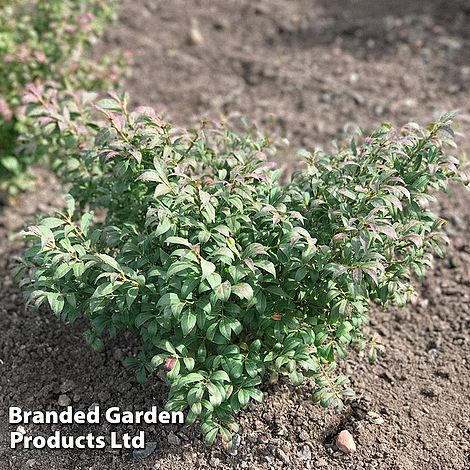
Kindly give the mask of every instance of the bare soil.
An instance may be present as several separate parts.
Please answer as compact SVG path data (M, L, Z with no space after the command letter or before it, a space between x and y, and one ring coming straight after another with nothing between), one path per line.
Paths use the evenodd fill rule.
M241 414L241 443L236 456L226 455L219 447L206 448L197 429L173 426L59 426L63 434L107 433L112 430L134 434L145 429L148 441L156 441L156 450L145 459L135 460L130 451L9 450L9 435L17 426L7 424L7 406L16 405L28 409L60 409L57 398L65 392L76 409L86 410L92 403L137 411L163 405L167 391L158 379L142 387L120 361L135 350L134 338L121 336L111 341L105 353L97 354L84 345L82 323L71 328L55 319L47 310L35 311L24 305L21 293L8 277L13 258L22 251L9 236L40 212L49 212L57 205L61 191L48 174L40 173L39 182L16 204L0 211L0 469L159 469L202 468L301 469L462 470L470 468L470 334L470 193L458 187L439 197L434 208L449 222L446 229L451 241L446 260L438 260L426 279L417 283L418 299L404 309L374 310L371 315L371 327L382 336L387 355L372 366L353 354L344 365L360 398L340 414L313 406L309 400L312 389L307 386L295 389L284 383L265 389L266 401ZM109 32L102 49L128 49L135 55L134 72L126 85L135 104L146 104L167 111L174 123L189 126L197 116L245 115L261 127L292 143L283 153L282 164L295 165L295 148L331 147L332 138L340 138L351 124L369 130L384 120L399 124L412 120L425 124L446 110L459 109L461 126L460 153L470 151L470 5L467 1L305 0L224 1L200 0L122 0L119 23ZM349 457L335 450L333 439L342 428L352 431L358 451ZM28 434L50 435L59 427L44 425L24 425ZM383 424L372 423L366 413L373 411L383 417ZM170 444L168 435L175 432L181 444Z

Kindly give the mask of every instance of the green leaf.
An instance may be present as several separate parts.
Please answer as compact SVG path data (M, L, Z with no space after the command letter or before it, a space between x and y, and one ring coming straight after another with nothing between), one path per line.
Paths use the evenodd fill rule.
M152 170L147 170L140 175L138 179L143 180L141 181L154 182L161 183L163 182L161 176L156 171Z
M213 444L217 436L219 430L218 427L216 427L209 430L209 431L204 434L204 440L207 445L210 446Z
M126 291L126 303L129 309L131 307L137 297L139 293L139 288L137 287L132 287Z
M88 230L91 222L93 219L93 212L86 212L82 217L80 223L80 230L85 236L88 234Z
M147 373L145 369L144 368L140 368L137 372L136 376L137 380L140 384L145 384L147 381Z
M222 402L223 397L218 387L214 384L210 382L207 384L207 388L209 395L209 401L214 407L218 407Z
M145 324L147 321L155 317L155 313L153 312L142 312L136 317L135 322L135 323L138 328Z
M192 331L196 324L197 316L191 309L187 309L183 311L181 319L181 326L183 334L183 336L186 336Z
M255 400L261 403L262 402L264 401L264 396L262 391L258 389L254 388L250 388L249 390L248 388L249 395Z
M99 285L95 290L92 296L93 297L102 297L106 296L110 294L120 287L123 283L119 281L117 282L109 282L109 281Z
M208 261L203 258L200 258L200 263L202 271L202 275L203 279L207 278L209 276L216 271L216 267L212 262Z
M172 225L171 221L168 218L164 218L159 224L156 229L155 232L155 236L160 236L166 233L171 229Z
M65 299L64 298L61 294L57 293L48 293L47 295L47 299L50 306L53 312L57 315L59 315L62 311L64 307L65 303Z
M115 259L110 256L106 254L97 254L96 256L107 265L114 269L118 271L121 271L121 268L119 264Z
M243 389L240 389L238 392L237 397L240 404L241 408L243 408L248 404L250 397L250 396L249 392Z
M60 279L64 277L72 268L72 264L62 263L56 270L54 274L54 279Z
M170 267L167 272L167 277L171 277L187 270L194 270L194 266L196 266L196 271L197 269L197 265L192 265L194 264L187 262L177 261L173 263L172 263Z
M230 380L230 378L226 372L222 370L221 370L214 372L211 376L211 381L224 381L229 382Z
M173 236L169 236L165 241L165 243L170 244L176 244L183 245L187 247L192 249L193 247L191 243L188 240L181 237Z
M232 339L231 338L231 322L230 318L226 317L224 317L220 320L219 325L219 330L222 335L228 340Z
M249 301L252 300L254 294L253 291L252 286L247 283L241 283L234 285L231 289L232 293L236 295L241 299L245 299Z
M341 194L354 201L355 199L356 201L357 194L352 191L346 188L341 188L337 191Z
M52 217L48 217L41 220L41 225L42 225L50 229L52 229L63 225L66 223L65 220L57 218Z
M250 377L255 377L257 374L257 369L256 364L254 361L250 360L247 359L245 362L245 368L247 372Z
M161 196L163 196L171 192L172 191L171 187L166 185L167 184L158 184L155 189L154 193L154 197L157 198Z
M208 223L212 223L215 222L216 216L215 208L214 207L211 203L206 203L208 204L205 204L201 212L204 217Z
M181 377L177 382L178 387L181 387L186 386L193 383L205 381L205 377L202 374L194 372L195 373L190 373L187 375Z
M69 194L68 194L64 196L65 204L66 202L67 212L69 217L72 217L75 211L75 199Z
M276 272L275 267L273 263L265 260L254 261L254 265L259 268L273 275L274 278L276 278Z
M229 281L225 281L217 286L213 289L215 294L218 299L224 302L228 301L229 298L231 293L231 285Z

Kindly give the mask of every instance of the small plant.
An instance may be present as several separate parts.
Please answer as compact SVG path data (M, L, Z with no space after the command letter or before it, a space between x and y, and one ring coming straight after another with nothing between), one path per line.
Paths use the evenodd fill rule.
M35 82L42 83L51 80L55 82L55 86L62 90L74 90L81 89L92 90L109 88L119 80L122 74L122 59L104 56L99 62L87 58L85 53L103 32L103 27L114 17L114 2L99 0L37 0L6 0L0 5L0 63L0 189L13 193L24 187L27 180L27 171L30 165L37 161L38 153L18 152L19 138L24 134L32 134L36 131L24 114L21 99L27 85Z
M64 211L42 220L25 234L32 243L17 271L30 300L37 306L48 302L54 314L71 324L81 315L91 324L85 339L99 351L106 336L128 329L141 339L141 353L127 360L141 382L161 369L170 385L168 410L187 410L187 424L199 420L208 445L220 436L224 446L231 447L231 434L239 428L232 416L252 400L263 401L260 385L267 376L272 382L285 375L295 386L311 379L317 384L312 399L324 406L341 405L352 395L345 376L335 373L337 360L345 357L349 346L364 347L370 301L403 305L411 297L413 274L421 276L432 261L432 251L440 255L446 239L441 230L444 222L427 209L431 190L445 189L450 179L465 182L458 160L448 155L446 149L453 144L449 114L424 131L412 123L396 131L388 125L335 154L301 152L306 165L285 184L280 183L281 172L265 162L271 151L268 139L248 130L243 136L229 131L225 126L203 125L197 130L179 131L149 110L128 112L125 102L114 96L93 106L105 117L101 122L88 107L89 125L82 128L66 127L52 106L33 106L35 114L49 117L50 136L63 146L73 185Z

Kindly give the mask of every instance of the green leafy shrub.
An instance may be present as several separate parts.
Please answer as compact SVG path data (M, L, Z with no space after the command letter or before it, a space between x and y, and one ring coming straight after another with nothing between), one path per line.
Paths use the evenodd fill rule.
M15 192L25 184L28 166L37 161L38 153L17 152L20 136L26 133L35 133L34 129L24 115L21 97L28 84L53 80L57 88L72 90L81 89L90 90L111 88L122 76L123 58L105 56L98 61L87 58L85 53L102 33L105 25L113 19L115 2L102 0L6 0L0 6L0 169L0 189Z
M204 437L210 445L219 434L225 446L231 446L231 433L239 429L232 416L251 401L264 399L259 387L267 375L272 382L286 375L295 386L311 379L316 383L313 401L340 406L353 393L346 388L348 378L335 372L337 359L345 357L350 346L366 347L365 329L370 302L404 304L412 293L412 274L422 275L432 261L432 251L442 255L444 222L427 209L431 190L444 189L450 180L465 181L457 160L446 153L453 141L449 114L424 131L412 123L396 131L386 124L369 136L334 154L302 152L306 166L283 185L280 181L281 172L265 161L271 151L268 140L252 131L240 136L217 124L186 131L177 130L147 109L128 113L125 103L114 97L95 105L105 118L101 123L88 106L78 114L88 123L80 129L65 126L52 105L34 107L35 113L49 118L50 139L64 146L69 174L74 183L63 213L42 220L25 234L32 243L18 272L31 302L38 306L46 301L56 315L71 324L81 315L91 324L85 339L99 350L105 337L127 329L141 340L141 352L127 361L141 381L162 369L170 386L167 409L187 411L187 423L200 420Z

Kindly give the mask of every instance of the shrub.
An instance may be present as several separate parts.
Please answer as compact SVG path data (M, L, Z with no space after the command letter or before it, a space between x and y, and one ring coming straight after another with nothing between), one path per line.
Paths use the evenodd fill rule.
M141 352L126 363L135 368L140 381L162 369L170 386L167 409L187 411L187 423L200 420L205 439L210 445L219 434L225 446L231 446L231 433L239 429L232 416L251 401L264 399L260 387L266 374L272 382L285 375L295 386L313 378L316 384L313 401L341 406L352 393L346 386L348 378L335 372L337 359L345 357L348 347L365 347L369 302L404 304L411 297L413 273L421 276L432 261L432 251L442 255L444 222L427 209L431 190L445 188L450 180L465 181L457 159L447 155L448 145L453 145L449 114L425 130L412 123L396 131L387 125L335 154L301 152L306 166L281 185L281 172L265 161L270 152L268 139L250 130L241 136L222 126L203 124L199 130L179 131L148 110L128 112L125 103L114 97L97 104L105 119L101 122L88 111L89 133L61 126L50 106L41 109L49 115L51 138L63 143L74 184L66 200L67 209L31 227L25 236L32 242L18 271L29 298L37 307L47 301L55 314L71 324L81 315L91 324L85 339L98 350L104 346L103 339L124 329L133 332L141 341Z
M104 56L99 62L85 57L86 50L94 43L114 14L114 2L102 0L8 0L0 5L0 62L0 189L15 192L24 186L28 167L35 162L38 154L20 153L16 152L21 134L36 132L22 112L21 97L27 85L34 82L54 81L59 89L107 89L120 79L122 59Z

